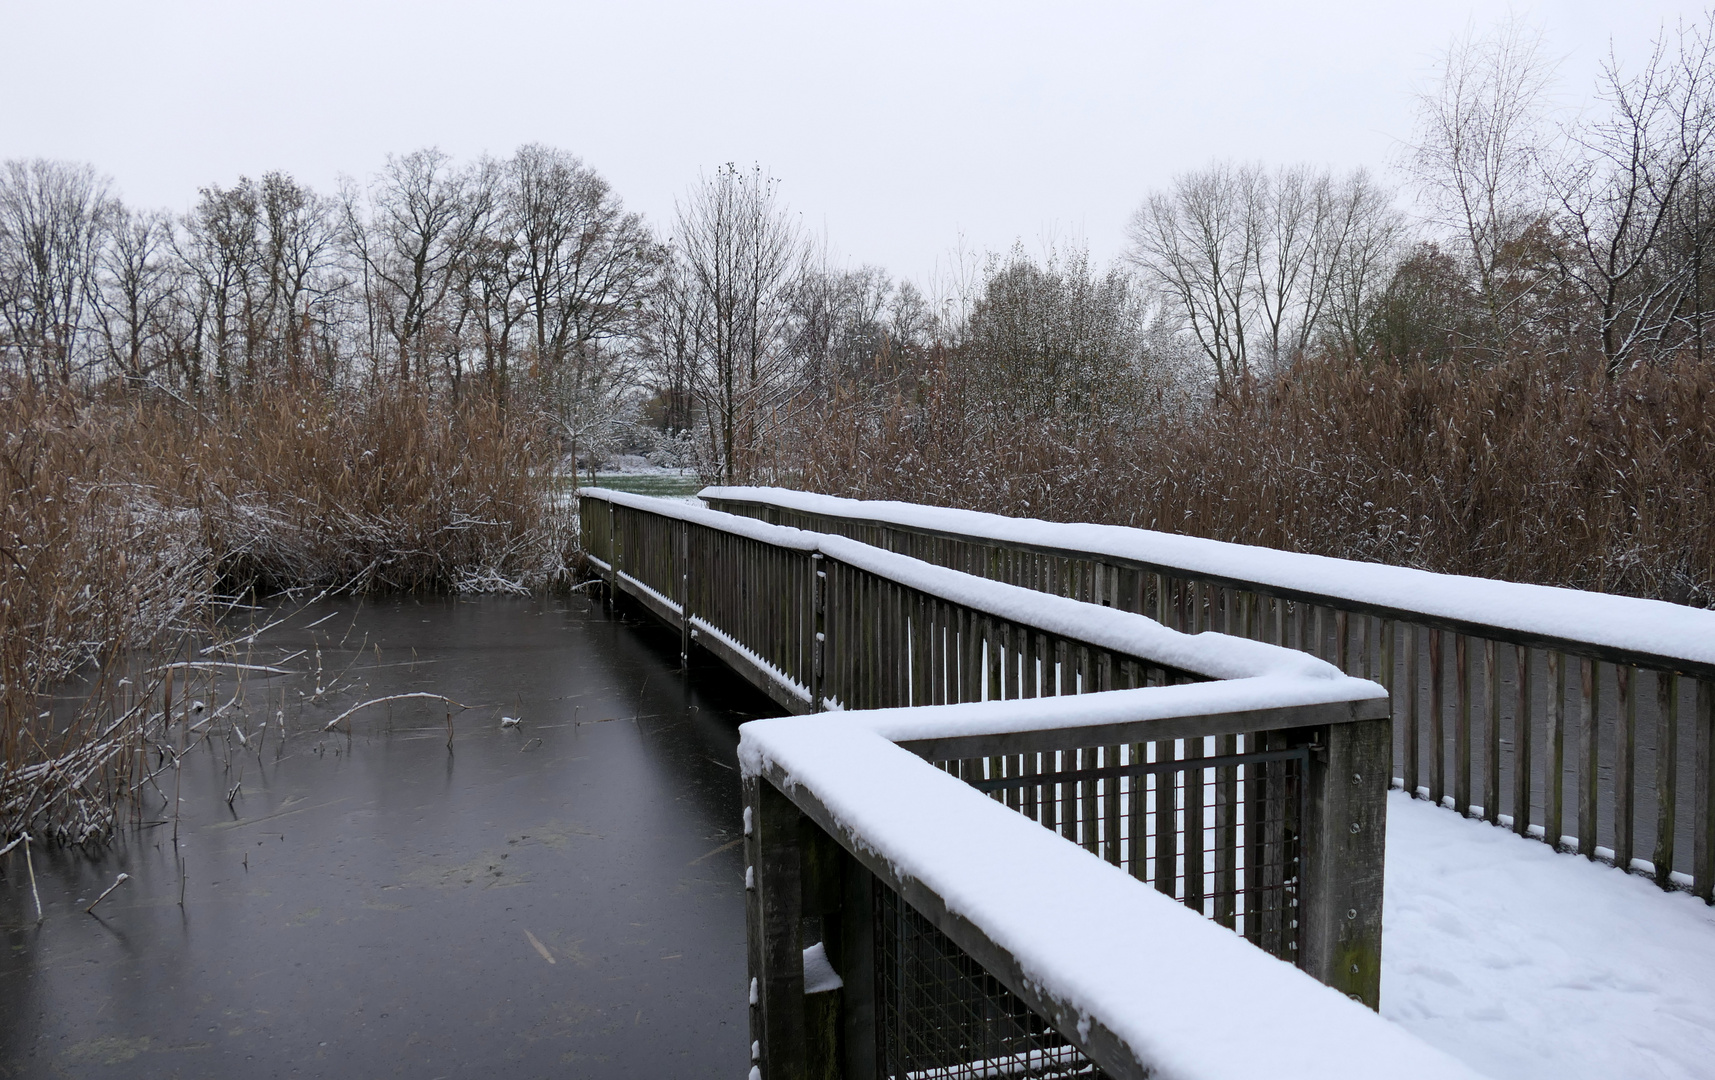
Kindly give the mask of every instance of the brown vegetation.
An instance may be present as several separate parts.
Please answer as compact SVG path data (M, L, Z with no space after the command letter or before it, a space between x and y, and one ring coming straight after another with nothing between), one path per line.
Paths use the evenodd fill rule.
M1013 515L1122 524L1325 555L1709 605L1715 600L1715 370L1689 362L1637 368L1610 380L1596 364L1570 370L1534 357L1486 367L1452 364L1378 367L1313 360L1248 393L1167 412L1153 423L1071 427L1054 419L996 423L986 413L987 390L944 366L866 409L853 393L807 419L776 473L777 480L835 494L951 505Z
M26 830L76 842L100 836L111 826L114 794L141 780L132 754L165 710L167 689L140 658L180 655L188 637L203 637L226 596L291 588L332 592L392 588L524 591L560 578L571 540L550 492L559 440L487 399L438 401L418 389L352 394L312 387L286 387L190 404L165 395L11 387L0 393L0 765L0 841ZM54 693L74 675L82 692L56 709Z

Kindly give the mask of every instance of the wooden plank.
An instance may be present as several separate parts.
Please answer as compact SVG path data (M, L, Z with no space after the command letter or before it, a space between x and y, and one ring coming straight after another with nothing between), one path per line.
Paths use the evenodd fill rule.
M1147 845L1147 811L1148 796L1146 775L1136 774L1126 779L1127 807L1126 805L1127 829L1125 863L1132 876L1140 881L1146 879ZM1145 743L1130 743L1127 747L1128 760L1133 764L1144 763L1147 750Z
M1693 724L1694 759L1693 838L1693 892L1707 902L1715 902L1715 681L1700 677L1696 682Z
M1620 869L1629 871L1633 855L1635 831L1636 670L1628 666L1616 666L1617 709L1615 735L1614 801L1614 860Z
M1679 676L1675 673L1657 673L1657 715L1655 792L1657 804L1656 842L1652 857L1655 870L1655 882L1663 889L1670 888L1676 853L1678 753Z
M1598 682L1599 674L1595 662L1587 658L1580 658L1579 777L1579 800L1578 809L1580 853L1593 860L1599 843L1597 810L1599 789Z
M1438 806L1442 805L1446 794L1445 781L1445 682L1442 661L1443 633L1438 630L1430 629L1428 647L1430 692L1429 697L1429 750L1430 798Z
M1472 779L1472 698L1469 661L1469 638L1464 634L1455 635L1455 675L1457 700L1454 721L1455 725L1454 738L1455 771L1454 780L1454 811L1462 815L1469 814L1471 803Z
M1525 646L1514 646L1515 660L1514 752L1513 831L1521 836L1528 836L1531 819L1531 780L1534 768L1532 711L1533 701L1533 678L1530 649Z
M1237 767L1224 766L1215 769L1213 794L1215 798L1213 888L1215 903L1213 917L1221 925L1231 929L1236 927L1239 821ZM1215 751L1217 756L1226 757L1237 753L1237 737L1233 735L1217 736Z
M1205 807L1206 803L1205 770L1194 765L1185 771L1182 798L1184 809L1181 849L1184 868L1184 903L1195 911L1206 914ZM1203 737L1183 740L1182 761L1197 762L1206 756Z
M1178 809L1176 778L1179 774L1169 771L1156 771L1149 780L1153 787L1152 814L1154 821L1152 832L1155 853L1153 883L1157 891L1171 898L1177 895L1178 858L1180 847L1177 825ZM1155 762L1162 763L1176 760L1175 740L1162 739L1153 742Z
M1102 781L1102 814L1103 820L1102 853L1105 860L1116 866L1123 865L1122 831L1121 826L1122 817L1121 778L1111 777ZM1111 745L1102 748L1101 756L1104 767L1115 767L1121 763L1119 746Z
M1564 833L1565 747L1565 708L1566 686L1565 655L1557 650L1548 650L1545 659L1549 683L1545 729L1545 788L1544 841L1559 851Z
M1399 623L1404 635L1405 660L1403 682L1404 706L1404 755L1403 770L1406 790L1412 798L1418 798L1422 783L1420 752L1421 734L1419 728L1419 635L1417 627L1410 623Z
M1094 854L1099 854L1099 823L1097 781L1088 779L1076 780L1073 785L1076 804L1077 842L1086 850ZM1099 767L1098 752L1095 747L1080 747L1071 752L1075 769L1081 771L1092 770Z
M1276 731L1386 717L1386 701L1377 700L1193 715L1060 728L1051 728L983 734L964 734L899 741L899 745L928 760L942 760L1130 742L1143 740L1194 738L1251 732Z
M1483 644L1486 687L1485 727L1486 745L1483 794L1484 800L1484 819L1491 824L1498 824L1501 811L1501 734L1500 691L1501 681L1497 663L1497 643L1492 639L1484 639Z

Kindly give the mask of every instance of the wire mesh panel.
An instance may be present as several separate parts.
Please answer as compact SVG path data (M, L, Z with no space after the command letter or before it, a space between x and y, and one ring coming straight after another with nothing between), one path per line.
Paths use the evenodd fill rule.
M1062 1078L1099 1078L1106 1075L1043 1019L889 887L877 881L875 905L877 1058L881 1075L899 1080L956 1080L998 1077L1055 1080Z
M1177 740L963 759L937 763L973 786L1241 935L1276 956L1297 963L1299 944L1300 861L1308 746L1264 748L1265 737L1251 735Z

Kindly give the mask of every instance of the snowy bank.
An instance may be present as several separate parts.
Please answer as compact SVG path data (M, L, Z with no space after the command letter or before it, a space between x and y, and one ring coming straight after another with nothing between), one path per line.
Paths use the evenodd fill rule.
M1715 911L1687 893L1665 893L1644 880L1585 860L1564 857L1543 845L1394 792L1388 806L1381 1014L1489 1075L1517 1080L1611 1080L1622 1077L1705 1078L1715 1074Z

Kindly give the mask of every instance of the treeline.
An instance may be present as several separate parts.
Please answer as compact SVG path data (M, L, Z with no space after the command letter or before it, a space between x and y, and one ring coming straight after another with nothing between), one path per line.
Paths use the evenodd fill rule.
M993 258L961 310L926 347L847 382L825 407L808 410L776 460L778 479L844 494L926 501L1049 518L1106 521L1316 553L1705 604L1715 604L1715 439L1711 259L1715 254L1715 76L1708 23L1663 35L1641 71L1606 67L1590 111L1556 123L1547 108L1550 80L1537 43L1517 25L1456 41L1442 59L1439 83L1423 96L1405 179L1423 214L1412 218L1369 174L1219 163L1181 175L1146 198L1131 220L1126 258L1105 272L1073 259Z
M1100 267L1078 248L957 259L939 281L899 282L877 267L849 268L807 237L764 170L724 166L692 183L667 222L644 222L591 167L566 151L527 145L506 158L459 163L432 149L391 158L377 176L323 194L281 173L204 188L184 217L125 207L89 166L11 161L0 176L0 360L16 386L120 388L207 411L264 387L303 386L345 402L406 391L446 405L483 400L566 462L594 467L623 450L694 468L707 479L759 480L967 502L1018 512L1091 515L1236 539L1587 586L1707 599L1715 576L1697 514L1646 527L1641 502L1605 519L1603 548L1538 558L1528 531L1503 520L1518 499L1483 496L1417 439L1458 417L1459 439L1515 447L1516 456L1483 459L1518 486L1559 467L1589 483L1588 498L1615 499L1642 460L1703 468L1684 434L1702 429L1702 375L1715 326L1714 68L1708 22L1663 34L1639 71L1608 65L1584 114L1556 120L1539 43L1517 24L1455 41L1421 103L1400 192L1367 172L1215 162L1144 196L1129 225L1124 257ZM1362 425L1395 425L1369 434L1424 453L1388 459L1424 496L1388 496L1380 464L1364 479L1346 468L1369 452L1326 437ZM1159 494L1195 485L1201 446L1226 455L1206 513ZM1281 514L1292 497L1309 507L1355 498L1392 516L1384 526L1326 512ZM1093 501L1072 494L1112 485L1119 469L1132 496ZM1578 426L1597 418L1627 438L1609 445ZM1488 387L1518 387L1519 399L1477 409ZM1663 476L1648 488L1654 505L1678 498ZM1312 444L1346 460L1304 459L1295 449ZM1206 433L1244 440L1252 460Z

